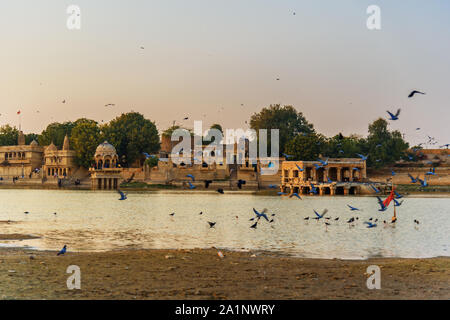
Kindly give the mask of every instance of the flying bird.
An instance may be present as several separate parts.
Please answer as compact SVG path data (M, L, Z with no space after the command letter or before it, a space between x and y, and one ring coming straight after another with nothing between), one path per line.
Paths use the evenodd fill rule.
M389 111L385 111L390 115L391 118L387 120L392 120L394 121L399 119L398 117L400 113L401 109L398 109L395 115Z
M375 223L367 222L363 222L368 225L367 228L373 228L377 226L377 224Z
M291 158L292 156L293 158L293 155L289 155L284 153L281 154L287 159Z
M374 193L380 193L380 190L371 184L368 185L376 192Z
M411 179L411 183L415 183L418 182L418 175L415 179L411 174L408 173L409 178Z
M191 174L189 174L186 176L192 179L192 181L195 181L195 177Z
M353 207L347 204L347 205L350 209L352 211L358 211L361 210L355 207Z
M294 196L301 200L303 199L297 194L299 193L293 193L288 197L291 198Z
M378 204L380 205L380 209L377 211L386 211L387 208L384 204L382 200L379 196L377 196Z
M301 168L296 164L295 164L299 171L302 172L305 170Z
M400 201L400 202L395 199L394 200L394 206L396 206L397 207L402 205L403 201L404 200Z
M253 210L256 215L258 219L258 221L261 217L267 219L265 220L269 221L269 219L267 215L266 214L267 210L265 207L261 213L259 212L254 208L253 209Z
M367 156L361 155L363 154L356 153L357 156L361 158L362 161L366 161L368 158L368 154Z
M418 179L422 187L427 187L428 185L427 181L426 180L426 175L423 180L419 179Z
M188 181L189 189L193 189L196 188L190 181Z
M430 168L430 171L426 172L425 175L436 175L434 166L433 168Z
M426 93L415 90L413 90L408 96L408 98L412 98L415 94L420 94L425 95Z
M216 222L209 222L208 220L208 223L210 227L210 228L214 228L216 224Z
M315 210L313 210L316 215L317 216L313 219L321 220L320 219L324 217L324 216L328 211L328 209L324 209L324 210L321 215Z

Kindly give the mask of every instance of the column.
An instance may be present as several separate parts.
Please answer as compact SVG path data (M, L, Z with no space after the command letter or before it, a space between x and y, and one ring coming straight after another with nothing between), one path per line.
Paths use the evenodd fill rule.
M323 182L328 182L328 172L329 168L325 168L324 171Z
M342 181L342 168L338 167L337 168L337 181L340 182Z
M349 172L350 170L349 177L349 181L352 182L353 180L353 170L354 172L353 168L350 168Z

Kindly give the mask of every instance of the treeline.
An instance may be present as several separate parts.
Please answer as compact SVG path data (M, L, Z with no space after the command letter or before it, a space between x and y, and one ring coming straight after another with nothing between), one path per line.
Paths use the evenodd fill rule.
M27 145L34 139L42 146L47 146L53 142L59 149L62 148L65 135L68 134L71 147L76 153L76 160L77 164L86 168L92 165L93 159L97 146L105 140L114 145L117 151L121 165L127 167L141 160L143 152L152 154L159 151L160 145L158 131L154 122L144 118L142 114L134 112L123 114L106 124L101 125L97 122L93 120L82 118L73 122L55 123L50 123L44 131L40 134L29 134L25 135ZM16 145L19 132L17 128L7 125L0 127L0 145Z
M412 161L417 160L415 154L408 154L409 144L403 139L402 134L398 131L388 131L388 123L385 119L379 118L368 126L368 137L361 137L356 134L345 137L341 133L332 137L327 137L317 132L312 124L308 122L301 112L290 106L272 105L251 116L250 127L258 132L261 129L279 129L280 141L279 149L281 153L289 154L289 160L316 160L320 157L339 158L353 158L358 157L357 153L367 157L367 166L377 168L391 164L403 158L403 159Z
M287 154L291 156L288 160L315 160L319 157L340 158L356 158L358 153L368 157L367 162L368 166L377 168L391 164L403 158L411 161L416 160L414 154L406 154L409 147L399 131L388 131L388 122L381 118L376 120L369 125L367 138L356 135L344 136L340 134L333 137L327 137L317 132L312 124L307 121L303 114L291 106L271 105L252 115L250 121L250 127L258 132L261 129L268 129L268 154L270 154L270 129L279 129L279 146L280 154ZM128 167L143 159L143 153L154 154L160 150L160 139L155 123L136 112L130 112L117 117L108 123L101 125L96 121L83 118L72 122L52 123L40 134L25 134L25 140L28 145L33 139L43 146L47 146L53 142L58 148L62 148L65 135L69 136L71 147L76 153L76 160L78 165L88 167L92 164L93 156L98 145L105 140L115 146L122 166ZM16 145L19 131L14 127L7 125L0 127L0 145ZM180 126L174 126L164 131L162 135L167 135ZM222 130L222 126L215 123L212 127Z

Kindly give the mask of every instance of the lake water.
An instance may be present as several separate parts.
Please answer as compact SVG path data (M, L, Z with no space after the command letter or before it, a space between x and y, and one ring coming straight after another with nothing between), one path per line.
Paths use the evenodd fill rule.
M450 232L450 198L406 198L397 211L398 221L395 227L383 225L383 220L390 221L393 212L391 207L385 212L379 212L376 197L305 197L301 200L282 197L227 193L223 195L211 192L130 192L126 201L118 201L119 195L112 191L17 190L1 189L0 194L0 220L10 220L15 223L0 223L0 234L16 233L37 235L41 238L21 241L0 241L0 245L27 246L40 249L59 249L66 243L69 251L99 251L128 248L208 248L212 247L236 250L268 250L302 257L317 258L363 259L370 257L420 257L449 256ZM248 220L254 216L252 207L260 210L267 207L269 215L275 213L275 220L272 224L261 219L256 230L250 228L253 222ZM325 220L304 222L304 217L314 217L313 209L321 212L327 207L330 226L325 227ZM367 228L364 222L371 218L379 220L376 228ZM360 217L354 227L350 227L346 222L351 217ZM347 203L362 210L352 212L348 209ZM207 221L217 222L215 228L209 228ZM415 227L414 219L420 220L420 225ZM334 217L340 217L338 222L333 221ZM168 215L175 211L174 217Z

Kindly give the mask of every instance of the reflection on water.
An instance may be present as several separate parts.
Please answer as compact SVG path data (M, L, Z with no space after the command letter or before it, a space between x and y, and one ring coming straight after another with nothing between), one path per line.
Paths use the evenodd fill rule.
M398 211L398 221L396 227L384 227L382 221L391 219L392 211L379 213L376 199L371 197L306 197L302 200L281 197L249 195L245 194L191 193L184 192L130 193L127 201L118 201L118 193L103 191L5 190L0 190L0 221L11 220L19 223L0 224L0 234L10 234L15 233L39 235L39 239L19 241L0 241L0 243L56 250L67 244L70 251L98 251L125 248L208 248L212 246L237 250L266 250L277 251L303 257L358 259L377 256L384 257L419 257L448 256L450 221L450 198L407 198ZM267 208L270 214L275 213L275 222L271 224L261 219L257 230L250 229L253 206L258 209ZM331 226L326 230L323 220L319 222L312 220L305 222L303 217L314 216L313 209L320 211L328 207ZM380 219L376 228L369 229L363 224L371 217ZM354 215L360 218L352 229L345 221ZM347 204L358 207L363 211L352 212L347 208ZM217 221L216 228L210 229L207 221ZM414 219L421 221L417 229L414 224ZM341 217L338 222L333 221L334 217ZM174 218L168 215L175 211Z

